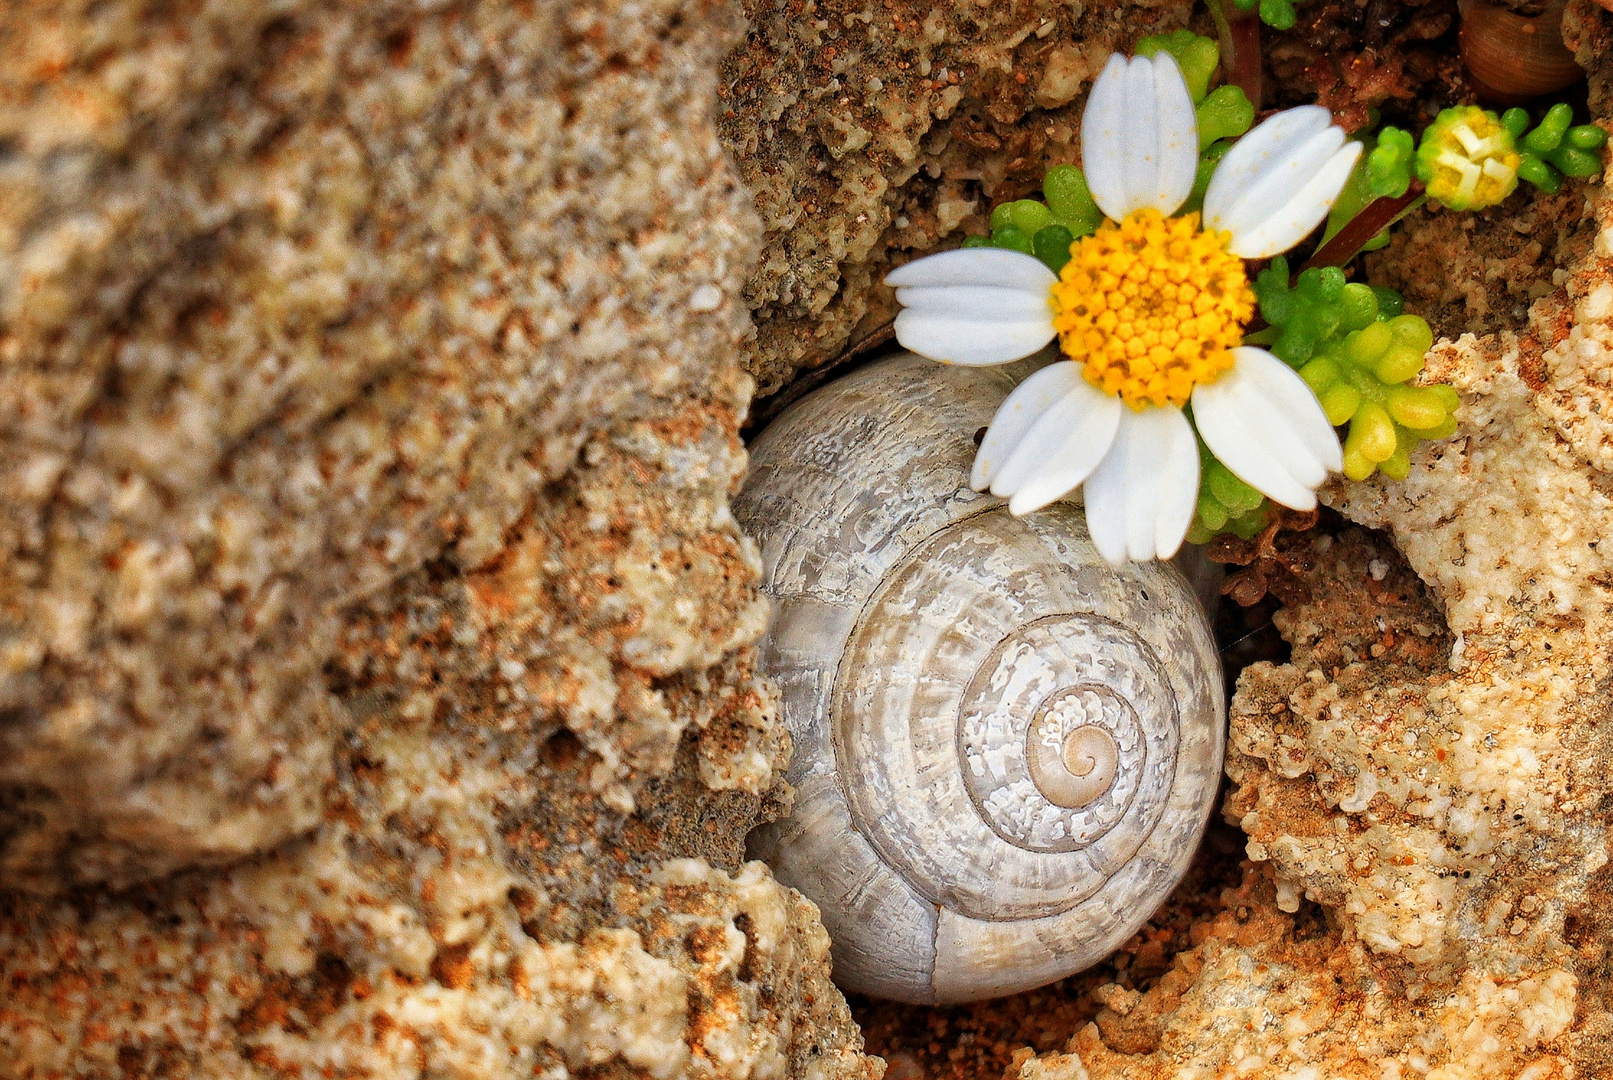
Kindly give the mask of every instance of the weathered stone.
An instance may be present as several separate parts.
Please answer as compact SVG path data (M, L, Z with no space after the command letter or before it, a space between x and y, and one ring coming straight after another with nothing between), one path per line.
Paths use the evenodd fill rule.
M739 365L748 319L737 298L756 248L756 220L714 137L715 65L740 24L723 3L39 6L0 15L0 548L0 868L0 1076L433 1076L855 1077L877 1072L828 977L828 943L812 906L743 859L743 835L778 804L788 738L748 650L766 615L754 587L757 558L726 509L745 459L737 434L753 385Z

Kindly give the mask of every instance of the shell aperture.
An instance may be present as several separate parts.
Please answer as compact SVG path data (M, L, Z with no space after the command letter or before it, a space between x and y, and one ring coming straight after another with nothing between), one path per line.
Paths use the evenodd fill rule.
M1202 609L1175 568L1153 563L1114 569L1092 547L1079 508L1064 503L1015 519L998 499L970 490L971 439L1034 360L1004 368L944 368L904 353L859 370L792 404L752 445L752 475L735 501L735 516L760 545L773 616L760 652L763 668L779 683L795 753L787 776L797 793L792 815L753 832L750 852L818 904L833 943L834 977L846 989L918 1003L971 1000L1038 986L1095 963L1129 937L1180 879L1195 849L1219 782L1225 719L1219 665Z

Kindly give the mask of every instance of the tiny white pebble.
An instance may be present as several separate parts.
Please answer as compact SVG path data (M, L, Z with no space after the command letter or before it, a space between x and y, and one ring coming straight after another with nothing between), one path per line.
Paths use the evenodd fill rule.
M1385 560L1375 559L1369 563L1369 571L1374 581L1383 581L1389 570L1389 565Z
M713 311L721 306L723 299L722 291L716 285L706 284L696 289L689 299L689 309L698 312L706 312Z

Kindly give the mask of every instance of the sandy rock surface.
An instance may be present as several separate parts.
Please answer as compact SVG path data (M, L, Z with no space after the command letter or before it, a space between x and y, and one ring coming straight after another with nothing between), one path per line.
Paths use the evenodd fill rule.
M756 220L714 134L716 66L742 25L730 6L669 1L644 4L39 4L0 10L0 724L0 1077L140 1077L869 1076L874 1068L828 975L828 944L813 908L743 856L742 836L774 800L789 741L747 649L766 617L754 588L755 556L726 509L745 462L736 434L753 386L740 367L742 276L756 253Z

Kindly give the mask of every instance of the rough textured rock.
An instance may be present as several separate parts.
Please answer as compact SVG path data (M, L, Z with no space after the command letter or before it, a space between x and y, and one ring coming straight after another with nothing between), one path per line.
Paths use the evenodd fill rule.
M727 516L751 371L768 387L837 353L882 320L881 269L977 226L989 201L1026 192L1046 163L1071 159L1083 91L1109 47L1186 20L1186 5L783 2L752 5L750 39L716 71L739 19L717 3L254 5L39 4L0 12L0 816L0 945L0 1076L869 1076L813 910L741 856L745 830L778 807L785 738L745 645L760 628L752 554ZM1379 267L1484 270L1484 288L1445 295L1435 370L1464 392L1461 433L1421 454L1411 480L1335 490L1332 502L1359 523L1316 549L1311 602L1284 615L1292 662L1250 669L1233 708L1230 811L1247 835L1242 881L1181 904L1101 974L1069 984L1084 1024L1060 1051L1011 1055L1019 1077L1586 1077L1613 1061L1608 852L1608 469L1613 466L1613 191L1579 186L1583 198L1541 202L1540 251L1507 249L1530 210L1483 216L1465 239L1434 216L1411 222ZM1580 0L1568 9L1598 116L1609 113L1609 20ZM717 126L756 195L762 231L717 144ZM1351 108L1405 88L1342 83ZM759 315L750 346L741 290Z
M1602 549L1613 522L1603 417L1612 405L1606 376L1613 358L1613 190L1603 181L1563 206L1513 210L1496 235L1534 211L1554 220L1558 264L1521 325L1437 344L1427 374L1454 384L1465 397L1458 436L1421 450L1408 481L1333 487L1328 500L1352 519L1385 532L1350 531L1317 543L1311 602L1282 612L1278 623L1295 649L1288 665L1259 664L1243 673L1232 711L1228 816L1244 830L1253 865L1219 917L1194 930L1196 942L1146 994L1116 995L1061 1053L1025 1062L1019 1076L1416 1076L1440 1080L1605 1075L1613 1053L1607 945L1609 754L1613 753L1608 556ZM1455 240L1435 218L1400 241L1403 273L1415 279L1417 252L1445 267L1492 242ZM1609 24L1581 22L1581 57L1593 57L1592 113L1607 116ZM1473 273L1469 297L1508 296L1515 282ZM1508 325L1504 310L1481 306L1476 314Z
M713 61L735 24L728 10L650 4L620 26L607 7L572 8L241 5L169 8L132 4L12 8L3 31L0 208L0 450L4 480L0 617L5 663L0 690L0 860L9 878L46 889L65 882L126 881L258 850L314 823L344 717L317 677L333 646L342 608L450 548L462 563L486 559L534 490L561 475L590 431L706 377L744 326L734 278L751 254L750 219L709 128L684 123L710 111Z
M775 805L788 740L747 649L766 615L754 589L756 558L726 509L745 459L736 435L753 385L740 366L742 276L756 253L756 221L714 135L716 64L741 24L723 3L13 5L0 22L0 869L0 1076L851 1077L875 1072L828 974L827 942L813 908L742 857L744 832Z

